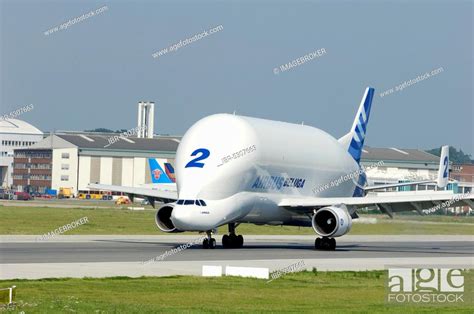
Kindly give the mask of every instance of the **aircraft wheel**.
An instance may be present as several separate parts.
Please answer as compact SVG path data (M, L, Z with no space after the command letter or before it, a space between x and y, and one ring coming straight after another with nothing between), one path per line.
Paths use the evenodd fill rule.
M224 248L240 248L243 246L244 240L243 236L242 235L238 235L238 236L230 234L231 235L224 235L222 238L222 243Z
M230 248L232 243L231 244L231 239L229 235L225 234L224 236L223 234L222 240L222 244L224 248Z
M320 248L321 250L321 242L322 242L321 238L317 237L319 238L316 238L315 243L315 249L319 250Z
M317 238L315 241L315 249L320 250L335 250L336 248L336 241L334 238L330 238L325 237L321 238Z
M334 238L330 238L324 237L321 240L321 244L320 249L325 250L335 250L336 245L336 241Z
M238 235L236 238L236 242L235 240L236 246L237 248L241 248L243 247L244 239L242 235Z
M201 245L203 245L203 249L208 249L209 247L209 242L207 238L203 240L203 244Z
M216 240L213 238L211 238L209 242L209 249L215 249L216 245Z

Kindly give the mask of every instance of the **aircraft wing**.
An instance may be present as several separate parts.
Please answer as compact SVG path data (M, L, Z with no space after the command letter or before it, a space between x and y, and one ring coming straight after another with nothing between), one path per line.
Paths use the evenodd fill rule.
M437 183L437 180L424 180L422 181L415 181L399 183L388 184L378 185L368 186L364 187L365 192L366 191L370 191L374 190L392 188L396 187L409 186L426 184L433 183Z
M290 210L300 212L311 212L320 208L334 205L343 204L350 208L355 209L375 206L385 213L392 217L394 212L409 211L415 210L420 214L429 213L441 208L456 206L468 206L474 209L474 194L470 193L462 194L446 193L445 191L433 192L428 193L412 194L403 194L406 192L386 193L391 195L371 195L363 197L328 197L324 198L310 197L302 197L286 198L281 200L278 205Z
M102 190L106 190L125 193L133 198L134 196L143 197L154 200L156 199L164 202L168 202L172 201L177 200L177 191L170 190L160 189L156 187L151 188L139 187L132 187L112 185L90 183L88 186L91 189ZM153 205L154 202L149 202Z

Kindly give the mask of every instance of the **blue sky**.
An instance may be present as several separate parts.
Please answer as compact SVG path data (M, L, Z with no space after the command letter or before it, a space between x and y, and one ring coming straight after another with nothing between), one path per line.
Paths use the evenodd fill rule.
M0 115L30 104L34 104L34 110L19 117L44 130L81 130L102 127L114 129L129 129L136 126L137 102L141 100L155 101L155 132L181 135L197 120L209 114L226 112L311 125L323 129L338 138L348 132L365 87L370 85L376 89L366 142L369 146L431 149L447 143L473 154L473 3L468 1L367 1L349 2L301 1L9 1L1 0ZM153 53L218 25L224 26L221 31L158 58L152 58ZM445 69L442 73L387 96L378 96L382 92L439 67ZM325 48L325 55L284 72L274 74L273 69L321 48ZM105 5L109 7L107 11L47 36L45 31Z

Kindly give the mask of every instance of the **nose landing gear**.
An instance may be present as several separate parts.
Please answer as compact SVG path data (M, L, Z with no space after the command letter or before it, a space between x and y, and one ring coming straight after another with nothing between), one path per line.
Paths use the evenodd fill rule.
M235 232L235 227L236 229L235 223L231 223L228 224L229 232L228 236L227 234L222 237L222 243L224 248L239 248L243 247L244 239L242 235L236 235Z
M206 234L207 234L207 238L204 239L202 244L204 249L214 249L216 246L216 241L213 237L212 239L212 231L207 231Z
M315 249L320 250L335 250L336 248L336 240L333 238L323 237L321 238L317 238L315 241Z

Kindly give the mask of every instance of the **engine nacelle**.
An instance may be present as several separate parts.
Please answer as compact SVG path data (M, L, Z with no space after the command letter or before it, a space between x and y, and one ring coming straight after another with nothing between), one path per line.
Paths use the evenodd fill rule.
M312 222L312 226L315 232L320 235L326 237L338 237L343 235L349 232L351 228L352 224L352 220L351 216L348 211L346 206L342 205L338 207L334 206L326 207L320 209L313 215Z
M171 215L175 204L171 203L169 203L161 206L157 211L155 217L155 221L157 226L161 231L171 233L180 232L182 231L177 230L171 220Z

